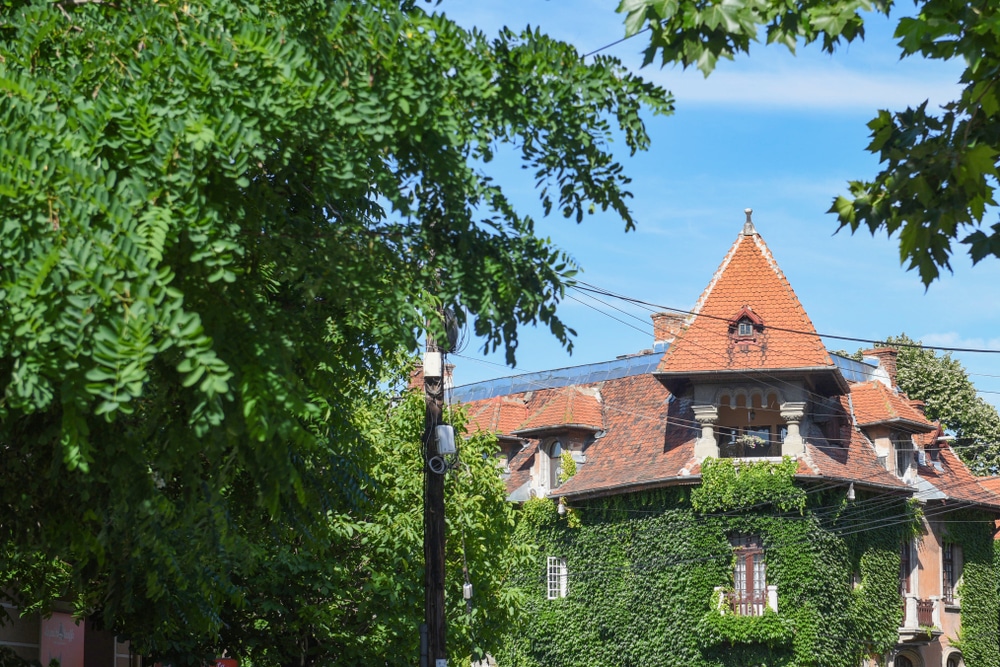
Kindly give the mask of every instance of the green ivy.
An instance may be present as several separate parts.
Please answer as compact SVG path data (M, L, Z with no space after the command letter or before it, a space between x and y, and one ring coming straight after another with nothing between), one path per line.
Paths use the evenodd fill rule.
M898 591L899 545L918 526L920 514L905 498L859 493L856 501L847 501L843 489L815 492L794 485L794 462L747 464L709 460L704 467L701 487L675 487L575 503L572 509L579 510L580 527L570 529L568 515L559 517L554 502L535 500L525 504L518 531L538 546L536 568L521 579L530 621L525 630L507 638L497 662L502 665L547 667L625 665L693 667L790 667L795 666L856 667L863 655L884 654L895 645L902 614ZM778 611L751 618L718 612L716 587L733 587L734 555L728 538L737 533L760 535L766 555L767 583L777 585ZM570 571L566 598L546 600L546 557L565 557ZM977 573L967 571L967 582L980 582ZM856 572L861 585L852 584Z
M805 492L794 485L794 476L799 463L789 457L784 457L780 465L765 461L749 462L730 459L707 459L702 466L702 484L692 492L692 505L699 511L703 512L754 507L763 504L773 504L781 510L802 509L805 503Z
M946 538L961 547L963 564L960 584L957 592L961 603L962 628L959 641L954 644L962 651L965 664L976 667L1000 667L1000 649L997 642L997 621L1000 616L1000 598L998 594L998 561L1000 549L993 539L993 518L982 511L966 510L947 514L949 519Z

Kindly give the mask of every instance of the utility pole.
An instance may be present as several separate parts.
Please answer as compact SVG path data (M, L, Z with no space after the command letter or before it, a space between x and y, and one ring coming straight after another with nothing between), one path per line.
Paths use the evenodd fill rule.
M435 428L442 423L444 388L444 368L442 351L435 341L428 333L423 367L425 400L424 461L424 543L425 567L425 626L421 644L421 667L447 667L447 656L445 648L446 627L445 616L445 542L444 461L440 456Z

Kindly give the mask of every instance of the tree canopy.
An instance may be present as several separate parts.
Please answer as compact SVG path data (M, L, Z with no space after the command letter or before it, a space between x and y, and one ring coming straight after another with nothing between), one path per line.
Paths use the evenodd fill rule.
M943 427L955 436L954 449L975 474L994 475L1000 472L1000 416L994 406L979 396L964 366L949 353L939 354L935 351L919 347L919 343L904 334L887 338L886 344L899 350L897 361L897 381L901 389L912 399L924 401L926 414L929 419L941 421Z
M372 445L353 415L427 328L441 330L429 313L449 305L489 349L504 348L513 360L519 324L541 323L568 346L572 334L555 313L575 266L567 256L535 231L534 220L517 212L491 177L491 160L501 145L511 145L535 178L544 208L578 221L594 209L611 210L631 229L626 176L608 148L613 133L633 153L649 145L640 110L668 113L670 97L605 56L585 64L574 48L533 30L487 37L409 2L292 0L123 3L3 0L0 9L0 374L0 448L0 547L29 600L77 591L80 609L104 619L109 628L166 637L170 628L211 635L224 626L221 611L246 600L235 574L247 568L240 518L255 512L305 530L326 512L363 504L366 451Z
M840 227L898 236L901 262L918 271L925 286L936 280L942 269L949 270L954 243L964 247L974 264L989 256L1000 257L1000 223L983 222L996 212L997 165L1000 154L1000 92L995 85L1000 67L1000 6L990 2L969 3L963 0L915 0L915 15L899 17L895 32L901 57L915 56L943 60L958 58L965 60L961 97L934 111L926 103L900 111L881 110L868 125L873 134L868 150L878 155L883 167L872 179L849 182L849 196L836 196L830 211L839 219ZM865 11L891 15L892 0L728 0L717 2L642 0L621 0L618 9L624 16L627 36L649 29L650 39L644 62L679 63L685 67L695 65L708 76L720 58L732 59L736 53L749 53L751 44L762 37L768 43L781 43L794 52L798 44L818 42L831 54L839 44L864 37Z

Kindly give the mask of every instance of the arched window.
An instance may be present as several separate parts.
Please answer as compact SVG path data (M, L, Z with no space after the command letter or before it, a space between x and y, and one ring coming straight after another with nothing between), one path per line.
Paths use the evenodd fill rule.
M957 653L952 653L948 658L946 663L946 667L963 667L964 664L961 657L961 654Z
M549 459L549 489L553 490L559 487L560 483L560 479L562 472L562 461L561 457L563 451L560 441L554 440L550 445L548 449Z
M894 667L914 667L914 663L905 655L898 655L894 661Z

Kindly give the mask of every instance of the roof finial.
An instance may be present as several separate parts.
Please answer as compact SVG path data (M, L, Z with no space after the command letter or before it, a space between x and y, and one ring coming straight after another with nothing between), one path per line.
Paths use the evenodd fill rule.
M756 230L753 223L752 218L753 208L745 208L746 219L742 232L744 236L751 236L757 234Z

